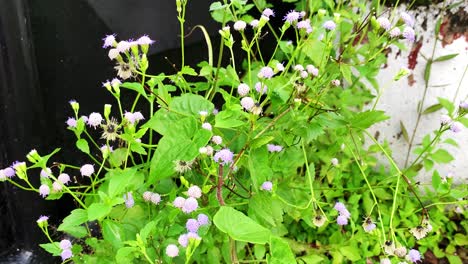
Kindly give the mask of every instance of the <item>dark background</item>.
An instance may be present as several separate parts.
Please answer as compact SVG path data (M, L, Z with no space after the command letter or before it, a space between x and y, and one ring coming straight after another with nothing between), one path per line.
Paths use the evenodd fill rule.
M74 136L66 130L65 121L72 113L68 100L74 99L81 103L80 113L87 114L94 111L102 112L103 104L115 102L100 83L117 76L107 56L107 50L102 49L102 39L106 34L116 33L119 40L139 37L145 33L157 41L150 49L150 73L164 72L173 74L174 70L164 57L176 64L180 64L179 37L179 26L176 16L175 1L131 0L0 0L0 169L9 166L16 160L25 160L25 155L32 149L37 149L42 154L49 153L58 146L63 149L53 160L77 163L83 156L73 151ZM57 260L38 248L38 244L47 242L36 223L40 215L50 215L50 224L56 227L72 208L73 202L65 197L61 202L44 200L36 193L23 191L7 183L0 183L0 263L52 263ZM186 22L186 34L194 25L202 24L212 33L217 33L218 25L210 19L209 8L210 0L189 1ZM188 65L208 59L202 33L196 31L186 39ZM38 187L38 176L31 180ZM58 240L61 235L50 230ZM212 44L217 45L215 34Z

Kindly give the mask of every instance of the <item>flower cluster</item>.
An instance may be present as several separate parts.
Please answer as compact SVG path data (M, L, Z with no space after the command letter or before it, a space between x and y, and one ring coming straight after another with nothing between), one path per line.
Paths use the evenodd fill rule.
M338 211L339 214L337 218L337 224L341 226L347 225L349 220L351 216L350 212L348 211L344 204L340 202L336 202L334 208L334 209Z
M61 254L62 261L63 261L72 257L73 255L71 250L72 246L70 240L66 239L60 241L59 246L62 251Z
M156 205L160 203L161 202L161 198L160 194L151 192L149 191L147 191L143 193L143 197L144 201L149 202L150 202Z

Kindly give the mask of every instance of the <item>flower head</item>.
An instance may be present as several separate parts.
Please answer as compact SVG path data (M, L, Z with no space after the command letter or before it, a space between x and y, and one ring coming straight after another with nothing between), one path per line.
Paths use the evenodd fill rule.
M211 141L217 145L223 144L222 143L222 137L217 135L216 135L212 137L211 140Z
M318 215L313 218L313 224L318 227L319 227L323 226L324 222L325 224L326 218L321 215Z
M199 225L198 221L195 219L188 219L186 223L186 227L189 232L193 232L196 233L198 231Z
M440 120L441 124L444 125L445 125L451 122L451 120L450 116L446 115L441 115Z
M183 205L184 206L186 199L182 197L176 197L173 203L174 206L178 208L182 209Z
M246 110L248 111L252 109L255 105L255 101L250 97L246 97L242 98L240 102L242 107Z
M135 202L131 192L126 192L128 193L124 194L124 197L123 197L125 201L125 204L127 208L132 208L134 206Z
M415 227L410 229L410 233L418 240L422 239L423 238L427 235L428 231L425 227L420 225L420 226Z
M414 42L415 40L415 31L410 27L405 27L402 34L405 39L411 42Z
M339 160L336 158L332 158L330 162L331 162L331 164L335 167L339 165Z
M391 24L389 20L385 17L379 17L377 20L378 23L380 27L386 30L389 30L391 28Z
M240 21L236 21L233 26L233 28L237 31L243 31L245 29L247 25L245 21L239 20Z
M201 226L208 225L209 223L209 219L207 215L201 213L197 216L197 220L200 227Z
M153 193L149 191L145 191L142 196L144 200L144 201L149 202L151 199L151 197Z
M272 191L273 185L274 184L270 181L266 181L264 182L263 182L260 188L261 190L268 191Z
M306 65L306 69L308 73L314 76L318 76L319 71L314 65L308 64L310 65Z
M294 10L292 10L288 12L284 18L285 21L291 23L289 24L294 24L292 23L299 21L297 20L301 17L300 13Z
M468 101L463 101L465 102L460 102L459 107L464 110L468 110Z
M39 188L39 194L44 198L49 195L50 191L50 187L48 185L44 184L42 184Z
M406 258L410 261L414 263L416 263L420 261L421 261L421 255L419 251L414 249L411 249L408 253L408 254Z
M102 133L101 138L106 140L107 141L114 141L118 138L119 134L119 125L116 119L114 118L110 118L112 119L106 120L106 123L102 125L103 132Z
M278 145L271 144L267 144L267 150L270 152L281 152L283 148L282 146Z
M83 165L80 169L80 171L82 176L86 176L90 177L94 172L94 168L93 165L89 164L87 164Z
M255 85L255 89L258 93L262 94L266 94L268 89L267 85L261 82L257 82Z
M281 63L277 63L275 66L275 70L279 72L285 71L283 70L285 69L283 64Z
M337 218L337 224L341 226L347 225L348 223L348 218L345 216L340 214Z
M133 125L134 123L144 119L143 114L142 116L141 112L133 112L135 113L129 112L125 112L124 117L129 123Z
M336 80L332 80L331 83L332 85L336 87L339 86L340 86L341 83L340 80L334 79Z
M450 130L455 133L457 133L461 131L462 131L463 127L463 125L459 122L453 122L450 126Z
M190 197L186 199L184 204L182 208L182 211L185 213L190 213L194 211L198 208L198 203L196 199L192 197Z
M212 129L212 127L210 123L205 122L205 123L202 124L202 127L203 129L211 131Z
M11 178L15 175L15 171L12 167L8 167L3 169L3 173L5 176L6 177Z
M46 223L48 221L49 217L47 216L45 216L41 215L36 222L40 225Z
M263 10L262 15L267 17L274 16L275 16L274 11L272 9L268 8L267 8Z
M63 240L61 240L59 245L62 250L70 249L72 246L71 242L69 241L71 240L65 239Z
M115 59L119 56L120 56L120 55L119 51L115 48L111 49L108 52L108 56L110 60L114 60Z
M121 53L123 53L127 51L131 48L132 44L130 42L126 41L120 41L117 45L116 49Z
M142 45L150 45L154 43L155 41L150 39L147 35L144 35L140 37L136 42L137 44Z
M300 29L305 30L306 33L309 34L313 31L311 24L309 19L305 19L307 20L303 20L297 23L296 28L302 30Z
M335 29L336 27L336 25L334 21L330 20L326 21L323 25L323 27L327 30L331 31Z
M406 25L411 27L413 26L415 21L414 21L413 17L409 14L405 12L402 12L400 15L400 17L404 22Z
M76 128L77 124L77 122L75 118L69 117L66 122L67 126L70 127Z
M400 36L401 34L401 30L397 27L393 28L392 31L391 29L389 33L390 37L395 38Z
M219 163L222 165L227 165L233 162L233 160L234 154L228 149L226 148L219 151L215 154L213 158L215 162Z
M187 193L189 197L192 197L197 199L201 197L202 195L202 191L198 186L194 185L195 186L191 186L188 190Z
M250 22L250 26L252 26L252 28L257 28L259 24L259 20L255 19Z
M115 34L110 34L112 35L107 35L104 39L103 37L104 45L103 43L103 48L112 47L114 46L115 40Z
M183 247L187 247L189 241L188 240L187 234L183 234L181 235L180 235L178 239L178 243Z
M41 169L40 176L40 177L45 178L49 178L50 175L51 177L52 173L52 172L50 168L48 167L44 168L46 169Z
M94 112L89 115L87 122L88 125L93 127L95 128L101 124L103 120L103 119L100 113L99 113Z
M391 263L390 259L386 258L384 258L380 260L380 264L391 264Z
M182 174L186 172L191 170L192 169L193 161L189 161L177 160L175 161L174 162L175 166L174 167L175 171Z
M370 232L376 228L376 224L374 223L370 217L367 217L364 221L362 227L363 225L364 231L369 233Z
M244 96L245 96L249 93L250 87L246 84L245 83L241 83L237 88L238 94L243 97Z
M157 193L151 193L150 199L149 199L152 203L156 205L160 203L161 199L161 196Z
M177 246L173 244L171 244L166 247L166 255L172 258L178 256L179 254L179 250Z
M63 250L61 253L61 255L62 261L63 261L72 257L73 255L72 251L69 249L65 249L67 250Z
M58 192L62 190L63 186L63 183L59 182L61 181L56 181L52 184L52 188L54 192Z
M405 256L407 252L407 251L406 247L402 246L401 247L395 248L394 253L397 256L401 258Z
M271 79L273 77L274 73L273 69L271 67L267 66L261 68L257 76L258 78L263 79Z

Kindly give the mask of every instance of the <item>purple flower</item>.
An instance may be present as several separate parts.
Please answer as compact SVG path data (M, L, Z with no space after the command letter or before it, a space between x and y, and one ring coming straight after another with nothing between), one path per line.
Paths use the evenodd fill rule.
M59 182L60 181L56 181L52 184L52 188L54 192L58 192L62 190L63 186L63 183Z
M202 191L198 186L194 185L195 186L191 186L188 190L187 193L189 197L192 197L197 199L201 197L202 195Z
M187 238L190 239L200 239L200 236L198 234L193 232L189 232L188 234L187 232Z
M4 173L4 169L1 169L0 172L0 181L2 181L6 180L7 177L6 176Z
M336 158L332 158L331 160L331 164L335 167L339 165L339 160Z
M279 72L285 71L284 70L284 65L281 63L277 63L275 67L275 70Z
M450 130L455 133L457 133L461 131L462 131L463 127L463 125L459 122L453 122L450 126Z
M103 48L105 48L113 46L115 42L115 34L111 34L113 35L108 35L104 38L103 39L104 41Z
M332 80L331 83L332 85L336 87L340 85L341 84L340 80L334 79L336 80Z
M103 120L103 119L100 113L99 113L94 112L89 115L87 122L88 125L93 127L95 128L100 125Z
M318 70L314 65L308 64L310 65L306 65L306 69L308 73L314 76L318 76L319 71Z
M274 11L272 9L268 8L267 8L263 10L262 15L267 17L274 16L275 16Z
M80 169L80 171L82 176L86 176L90 177L94 172L94 168L93 165L89 164L87 164L83 165Z
M348 223L348 218L342 215L339 215L337 218L337 224L341 226L347 225Z
M210 123L209 123L206 122L202 124L202 128L210 131L212 130L212 127Z
M150 39L147 35L144 35L140 37L136 42L137 44L142 45L150 45L154 43L155 41Z
M304 79L308 77L308 72L306 71L301 71L300 73L300 77Z
M145 191L142 196L143 196L143 199L148 202L151 200L151 197L153 193L149 191Z
M402 12L400 15L401 19L403 20L406 25L411 27L413 26L415 21L414 21L413 17L409 14L405 12Z
M172 258L178 256L179 254L179 250L177 246L173 244L171 244L166 247L166 255Z
M270 67L266 66L261 68L257 76L258 78L263 79L263 78L270 79L273 77L274 73L273 69Z
M12 167L8 167L4 169L3 168L3 173L6 177L10 178L14 176L15 175L15 171Z
M402 34L405 39L411 42L414 42L415 40L415 34L414 30L410 27L405 27Z
M344 204L340 202L336 202L334 208L336 210L339 212L344 211L342 210L347 210L345 205Z
M257 28L259 23L259 20L255 19L251 21L250 24L252 27L253 28Z
M149 199L152 203L156 205L160 203L161 199L161 196L157 193L151 193L150 199Z
M334 21L330 20L326 21L323 25L323 26L325 29L330 31L335 29L336 27L336 25Z
M304 69L304 67L300 64L295 65L293 68L295 71L303 71Z
M61 257L63 261L72 257L73 255L71 250L69 249L65 249L67 250L63 250L61 254Z
M241 20L237 21L236 21L233 26L233 28L237 31L243 31L246 27L247 26L246 22L245 22Z
M228 149L226 148L219 151L215 154L213 158L215 162L217 162L223 165L227 165L233 162L233 160L234 154Z
M186 199L182 197L176 197L173 203L174 206L178 208L182 209L186 201Z
M274 184L270 181L266 181L264 182L263 182L260 188L261 189L265 191L272 191L273 185Z
M419 251L414 249L411 249L408 254L407 257L408 260L414 263L418 263L416 262L421 261L421 255Z
M245 96L249 93L250 87L246 84L245 83L241 83L237 88L238 94L243 97L244 96Z
M380 27L386 30L389 30L391 28L391 24L389 20L388 19L384 17L381 17L377 19L377 21Z
M43 216L41 215L36 222L39 224L41 224L47 222L49 218L48 216Z
M255 105L255 101L250 97L246 97L242 98L240 102L242 107L246 110L248 111L252 109Z
M195 219L188 219L186 223L186 227L189 232L193 232L196 233L198 231L199 225L198 221Z
M45 178L49 178L50 175L52 175L52 172L50 168L48 167L44 168L46 169L41 169L40 176L40 177Z
M77 125L77 122L75 118L69 117L66 122L66 123L68 127L73 127L74 129Z
M141 112L133 112L135 113L129 112L125 112L124 117L127 121L133 125L136 122L140 121L144 119L143 114L142 116Z
M212 137L211 140L211 141L217 145L223 144L222 143L222 137L217 135L216 135Z
M267 93L268 88L265 84L261 82L257 82L255 85L255 90L261 94L263 94Z
M190 197L186 199L184 204L182 208L182 211L185 213L190 213L194 211L198 208L198 203L196 199L192 197Z
M181 235L180 235L178 239L178 243L183 247L185 247L183 248L187 247L188 243L188 239L187 234L183 234Z
M278 152L282 151L283 147L279 145L269 144L267 144L267 148L269 152Z
M376 228L376 224L369 218L366 218L366 219L363 224L363 228L365 232L370 232Z
M68 174L64 173L60 174L58 177L58 181L59 181L64 184L68 184L66 183L70 182L70 176Z
M71 242L69 241L71 240L65 239L63 240L61 240L59 245L62 250L66 250L71 248L72 246Z
M127 194L124 194L125 204L127 208L132 208L134 206L135 202L134 200L131 192L127 192Z
M390 259L386 258L380 260L380 264L391 264L391 263Z
M296 29L302 29L306 30L306 33L310 33L312 32L312 28L310 22L310 20L308 19L301 21L297 23L296 27L298 28Z
M292 10L288 12L284 18L285 21L290 23L291 24L292 24L298 20L301 16L300 13L294 10Z
M207 215L201 213L197 216L197 220L200 227L201 226L208 225L209 223L209 219Z
M440 121L442 125L446 125L451 122L451 120L450 116L446 115L441 115L440 120Z
M392 29L389 33L392 38L395 38L400 36L401 34L401 30L397 27L396 27Z
M39 188L39 194L44 198L49 195L50 191L50 189L48 185L44 184L42 184Z
M121 53L123 53L129 50L132 45L130 42L126 41L120 41L117 45L116 49Z
M466 102L461 102L459 106L460 108L464 110L468 110L468 101L464 101Z
M110 49L108 53L108 56L110 60L112 60L116 59L119 55L119 51L117 49L113 48L114 49Z

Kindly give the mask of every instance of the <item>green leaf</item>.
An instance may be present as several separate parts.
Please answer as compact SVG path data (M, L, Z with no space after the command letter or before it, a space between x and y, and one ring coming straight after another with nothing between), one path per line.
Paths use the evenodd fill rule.
M215 116L215 127L222 128L227 128L238 127L246 124L246 122L241 120L241 115L240 111L229 110L225 110L220 112Z
M467 129L468 127L468 118L464 117L460 118L458 118L458 121L463 124Z
M439 173L435 170L433 173L432 178L432 185L434 189L434 190L438 190L438 189L442 182L441 178Z
M76 147L83 152L87 154L91 153L90 152L89 146L87 141L85 140L87 139L80 139L76 141Z
M357 114L350 120L350 125L351 123L352 127L362 129L366 129L374 124L388 119L389 117L384 114L384 111L372 111L368 110L368 111L361 112Z
M461 246L467 246L468 244L468 236L464 234L458 233L454 235L454 241L456 245Z
M453 255L446 255L447 258L450 264L460 264L464 263L459 256Z
M58 242L53 242L55 243L50 243L42 244L38 245L41 247L45 250L50 253L54 256L60 256L62 251L62 249L60 247L60 243Z
M59 226L57 230L60 231L68 233L79 238L84 237L87 233L86 229L82 226L80 225L88 221L88 215L86 210L82 209L74 209L70 214L70 215L64 218L61 225Z
M299 258L306 263L304 264L314 264L323 263L324 259L324 258L319 255L310 255L306 256Z
M243 212L238 211L233 208L225 206L222 206L218 211L213 218L213 222L219 230L227 234L235 240L257 244L264 244L269 242L270 237L271 233L270 231L242 213Z
M133 247L121 247L117 252L115 256L115 259L118 264L124 264L133 263L134 256L134 253L138 251L139 250Z
M197 74L195 70L189 66L184 66L180 72L182 74L193 76L197 76Z
M459 55L458 53L454 53L454 54L445 55L437 58L433 60L435 61L433 62L439 62L449 60Z
M428 60L430 61L427 61L424 73L424 77L425 83L428 83L430 77L432 64L432 61Z
M407 130L404 125L402 121L400 121L400 127L402 132L403 138L404 136L405 141L409 143L409 138Z
M156 226L156 221L151 221L145 225L145 227L140 230L140 236L142 240L146 243L146 241L149 235L153 230Z
M121 84L120 87L127 88L127 89L135 91L140 94L147 99L149 99L148 98L144 89L140 82L125 82Z
M359 253L359 248L350 246L345 246L339 248L340 253L348 259L352 261L357 261L361 259L361 257Z
M443 108L444 107L440 104L435 104L433 105L432 105L425 109L422 113L423 115L435 112Z
M102 232L104 240L105 240L111 243L113 247L117 249L122 247L123 243L122 241L124 240L122 237L123 231L122 233L122 228L121 224L119 224L111 220L105 219L102 223Z
M114 197L123 193L127 188L129 183L130 183L136 172L136 168L127 168L123 170L118 170L118 169L110 171L109 174L109 178L110 178L109 182L108 193L110 197Z
M261 147L265 145L274 139L276 137L270 136L263 136L259 138L257 138L251 141L251 149L255 149Z
M107 204L99 203L94 203L90 206L89 206L87 210L88 214L88 219L89 221L93 221L99 219L101 219L106 216L111 212L112 208L112 206Z
M292 251L288 243L283 239L279 237L274 236L270 236L270 249L271 257L268 262L270 264L290 264L297 263L295 259L295 256Z
M438 100L441 105L449 112L449 116L450 115L454 112L455 108L455 107L452 102L444 98L440 97L438 97Z
M443 149L439 149L433 153L430 154L431 158L436 162L441 163L448 163L454 160L453 156L447 151Z
M320 41L315 38L311 38L313 39L310 39L305 42L302 50L306 56L307 56L312 60L315 65L319 65L322 61L322 57L325 50L326 44L321 41Z
M352 76L351 67L349 65L345 64L340 64L340 69L343 76L348 83L352 83Z

